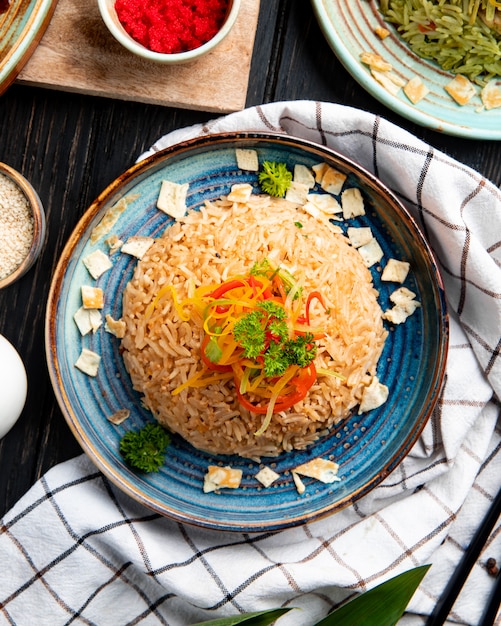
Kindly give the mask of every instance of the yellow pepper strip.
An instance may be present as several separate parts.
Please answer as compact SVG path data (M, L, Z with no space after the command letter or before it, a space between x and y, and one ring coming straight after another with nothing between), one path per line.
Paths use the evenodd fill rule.
M146 308L145 313L145 321L147 322L151 317L160 300L169 293L171 294L174 306L179 317L183 321L188 321L190 318L190 314L185 311L183 307L186 301L180 302L178 299L176 289L171 285L164 285L157 293L155 297Z
M210 376L203 378L205 374L209 373L210 370L204 369L197 372L189 379L172 391L172 395L178 395L180 392L189 387L204 387L213 383L219 382L222 380L227 380L233 378L233 372L211 372Z
M263 434L268 427L271 421L274 409L275 403L285 387L296 374L299 368L297 365L291 365L275 384L271 390L272 393L265 417L259 429L255 432L255 436L259 436Z

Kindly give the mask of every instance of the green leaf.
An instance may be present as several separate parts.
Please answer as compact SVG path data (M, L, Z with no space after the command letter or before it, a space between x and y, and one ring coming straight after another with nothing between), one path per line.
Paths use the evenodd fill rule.
M407 571L354 598L331 613L315 626L394 626L402 616L408 604L429 568L431 565L424 565Z
M268 626L272 624L280 617L292 609L290 608L279 608L269 610L242 614L237 616L222 618L194 624L191 626L233 626L239 624L245 624L245 626Z

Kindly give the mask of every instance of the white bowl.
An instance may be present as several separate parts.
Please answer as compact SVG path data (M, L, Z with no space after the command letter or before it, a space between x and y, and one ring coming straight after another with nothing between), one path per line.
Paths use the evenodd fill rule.
M232 28L236 20L240 7L240 0L230 0L226 19L221 28L215 36L200 47L185 52L177 53L161 53L150 50L132 38L126 31L120 22L114 7L116 0L97 0L99 9L103 20L110 32L118 42L122 44L127 50L145 59L166 64L175 64L184 63L195 60L213 50L228 34Z

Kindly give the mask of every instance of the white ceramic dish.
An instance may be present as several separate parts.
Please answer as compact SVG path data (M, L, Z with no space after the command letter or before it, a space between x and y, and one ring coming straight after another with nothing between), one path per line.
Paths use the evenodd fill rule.
M240 0L230 0L226 19L218 33L211 39L200 47L184 52L179 53L165 54L152 51L148 49L133 39L126 31L119 20L114 5L116 0L97 0L100 12L103 20L113 37L129 51L149 61L166 64L178 64L185 63L196 60L215 49L223 40L231 30L237 18L240 7Z

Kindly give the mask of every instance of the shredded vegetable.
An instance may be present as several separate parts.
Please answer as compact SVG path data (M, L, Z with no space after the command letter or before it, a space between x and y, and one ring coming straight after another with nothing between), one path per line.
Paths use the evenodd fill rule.
M263 423L255 434L259 436L266 430L274 413L287 410L305 397L317 378L314 362L317 351L316 341L324 336L322 329L311 327L311 308L315 299L324 307L323 297L319 291L311 292L303 305L302 287L291 274L282 268L274 268L267 259L254 265L248 275L232 277L220 284L196 289L194 295L181 303L174 297L176 309L182 311L184 316L190 307L202 321L204 336L201 347L202 370L174 390L173 395L188 387L203 386L222 380L233 380L240 404L251 412L264 415Z

